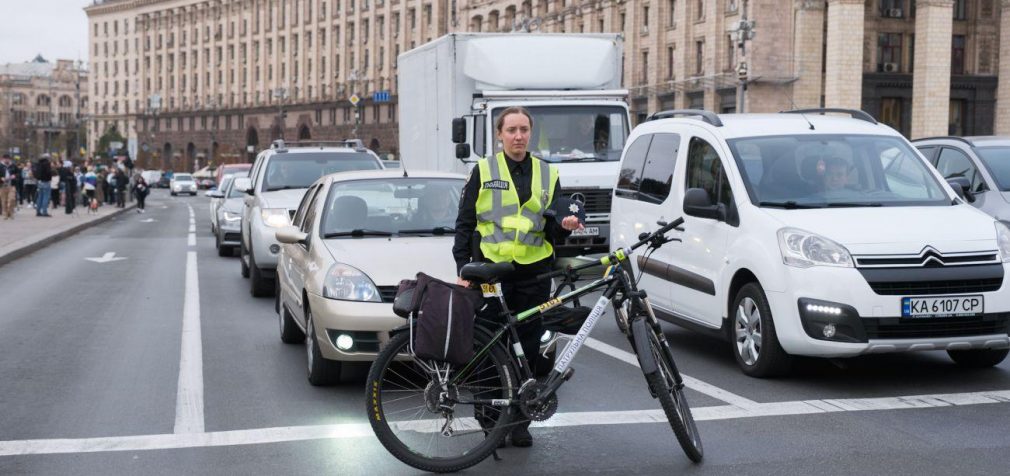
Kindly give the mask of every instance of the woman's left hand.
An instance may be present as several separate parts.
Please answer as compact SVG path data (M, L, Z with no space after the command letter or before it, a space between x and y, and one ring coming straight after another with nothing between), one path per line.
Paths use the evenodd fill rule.
M571 215L564 218L561 223L562 228L568 231L580 230L584 228L584 226L579 220L576 216Z

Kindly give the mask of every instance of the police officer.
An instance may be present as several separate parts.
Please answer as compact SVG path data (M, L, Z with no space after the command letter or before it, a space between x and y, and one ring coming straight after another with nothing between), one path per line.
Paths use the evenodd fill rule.
M496 120L495 130L504 150L491 158L480 159L466 183L460 201L453 252L458 271L470 261L513 262L516 271L502 280L502 289L506 303L512 311L518 312L543 303L550 298L550 281L535 281L536 275L550 271L554 255L552 243L562 241L574 230L584 228L576 216L566 216L560 223L546 218L543 213L553 202L559 189L557 168L533 156L527 150L534 119L525 108L511 107L504 110ZM524 353L535 372L539 356L539 339L543 332L541 320L534 320L519 327L518 331ZM512 445L520 447L532 446L528 423L514 427L511 436ZM458 278L458 284L469 286L469 282Z

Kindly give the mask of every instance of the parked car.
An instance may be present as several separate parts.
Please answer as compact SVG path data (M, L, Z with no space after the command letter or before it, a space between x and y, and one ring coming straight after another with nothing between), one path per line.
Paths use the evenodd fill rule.
M215 212L215 221L217 225L215 229L215 243L219 256L233 256L240 245L241 237L241 221L244 197L251 184L249 177L240 176L226 181L229 185L224 192L224 197L222 202Z
M205 196L210 197L209 208L209 213L212 233L216 233L217 228L218 210L225 200L228 193L228 189L236 176L228 175L223 180L220 188L205 192Z
M912 142L946 180L957 182L961 187L955 187L955 191L961 191L968 203L1003 222L1010 223L1010 137L985 137L942 137L918 139Z
M995 366L1007 356L1010 297L1003 283L1010 256L1010 228L966 204L905 138L861 111L845 111L853 117L826 116L823 109L803 113L722 115L701 111L669 111L635 128L624 151L613 206L615 247L629 244L658 221L684 216L682 243L674 243L632 263L643 275L640 287L648 290L658 317L729 339L734 357L744 373L758 378L786 373L794 355L844 357L875 353L944 349L957 364L973 367Z
M170 188L171 180L170 176L166 175L162 175L155 184L155 188Z
M375 154L361 146L359 140L354 143L317 146L288 146L282 141L275 141L271 148L263 151L258 155L251 172L252 186L244 201L240 249L242 276L250 278L250 288L252 296L267 296L273 294L276 275L277 259L280 249L275 237L276 229L290 224L296 208L307 188L320 177L335 172L359 170L374 170L383 168L380 160Z
M389 170L338 173L321 178L309 188L298 207L291 226L280 227L275 235L283 245L277 270L279 283L278 308L282 341L289 343L305 343L307 347L308 380L315 385L333 383L339 378L342 361L373 361L381 346L388 340L388 331L404 324L405 320L393 314L391 304L400 280L411 277L419 271L444 280L455 281L455 264L451 257L458 200L465 178L461 175L436 172L420 172L404 178L402 172Z
M184 193L194 196L197 194L197 183L191 174L186 174L180 173L174 175L170 181L170 194L173 196Z

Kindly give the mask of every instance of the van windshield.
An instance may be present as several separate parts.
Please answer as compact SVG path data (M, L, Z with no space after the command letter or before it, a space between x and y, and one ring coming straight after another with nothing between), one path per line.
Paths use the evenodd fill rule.
M616 106L594 105L582 105L580 106L531 106L527 107L533 117L533 127L528 145L528 149L533 155L550 162L619 161L628 133L626 113L623 108ZM493 110L492 127L504 108ZM495 153L501 152L501 146L495 136Z
M1010 147L980 147L975 149L977 154L985 164L990 173L996 181L998 186L1001 191L1010 191Z
M951 205L951 200L925 162L902 139L885 136L834 135L811 136L775 136L732 139L727 141L739 169L742 173L752 203L764 207L786 208Z
M267 165L266 173L263 182L265 191L306 188L322 176L338 172L381 169L381 164L372 156L363 152L331 152L307 153L290 153L274 155Z

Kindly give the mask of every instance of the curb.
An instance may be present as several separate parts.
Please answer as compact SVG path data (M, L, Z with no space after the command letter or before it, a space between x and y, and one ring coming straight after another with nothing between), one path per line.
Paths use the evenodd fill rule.
M110 214L78 225L66 230L44 237L39 240L0 256L0 266L30 254L91 227L108 221L136 207L136 201L133 204Z

